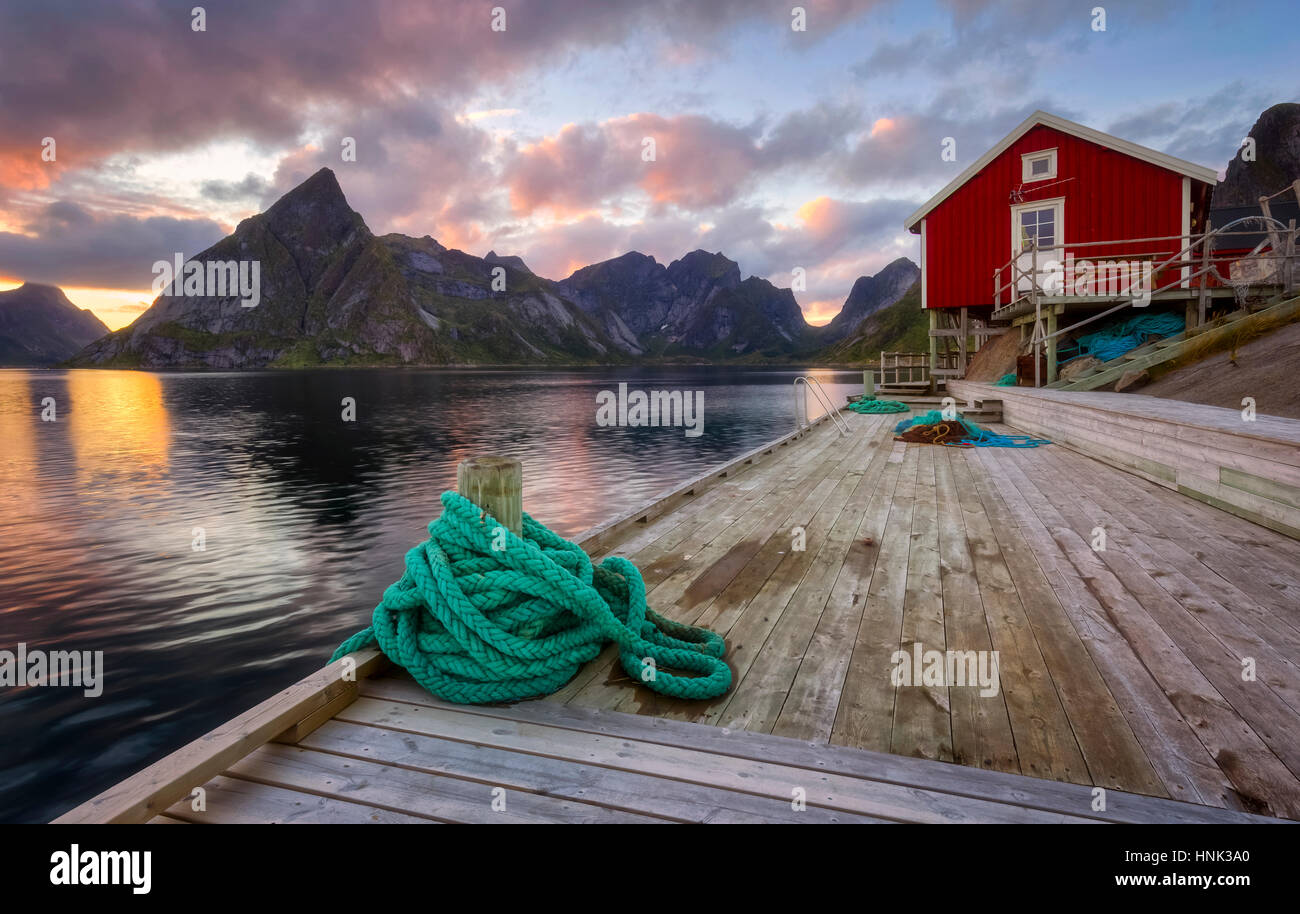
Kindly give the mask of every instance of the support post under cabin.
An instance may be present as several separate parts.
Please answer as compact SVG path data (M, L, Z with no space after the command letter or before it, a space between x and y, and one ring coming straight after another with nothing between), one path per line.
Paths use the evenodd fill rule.
M1048 338L1045 342L1047 366L1047 384L1054 383L1057 379L1057 339L1051 335L1056 334L1058 327L1057 310L1058 306L1053 305L1048 308L1046 316L1047 323L1046 334Z
M938 361L938 338L936 334L938 327L938 313L936 309L927 309L929 313L929 367L930 393L935 393L936 387L934 374Z
M496 456L470 457L459 464L457 470L457 492L477 506L514 534L522 535L522 462L516 458Z

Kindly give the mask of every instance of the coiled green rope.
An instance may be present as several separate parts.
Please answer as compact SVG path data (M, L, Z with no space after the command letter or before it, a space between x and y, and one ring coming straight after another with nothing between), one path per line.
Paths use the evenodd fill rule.
M887 400L880 400L864 397L850 403L848 408L853 411L864 414L877 414L903 412L911 410L908 405L899 401Z
M609 642L618 643L622 665L630 676L663 695L692 699L713 698L728 691L732 671L722 659L726 642L717 633L668 620L647 607L644 581L633 562L612 555L595 567L581 548L524 514L522 537L514 535L464 497L450 490L442 494L443 515L428 525L430 538L408 552L404 576L388 588L374 611L371 626L348 639L335 652L330 661L376 643L387 657L409 671L416 681L437 696L459 704L510 701L550 694L568 681ZM702 674L682 677L665 669Z

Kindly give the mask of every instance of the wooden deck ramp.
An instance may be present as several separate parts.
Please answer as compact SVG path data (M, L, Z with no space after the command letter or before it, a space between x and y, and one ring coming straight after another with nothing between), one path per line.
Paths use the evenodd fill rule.
M551 698L508 706L470 707L443 704L371 653L361 657L360 681L339 684L338 663L64 816L60 821L405 821L1184 822L1271 821L1300 815L1300 542L1060 446L1023 450L943 448L892 441L898 416L848 415L850 438L824 425L757 450L579 539L592 555L624 554L642 569L656 610L725 633L736 683L728 694L711 702L668 701L627 678L609 649ZM894 685L892 656L919 643L925 650L997 652L998 689L942 684ZM191 792L203 785L207 808L195 810Z

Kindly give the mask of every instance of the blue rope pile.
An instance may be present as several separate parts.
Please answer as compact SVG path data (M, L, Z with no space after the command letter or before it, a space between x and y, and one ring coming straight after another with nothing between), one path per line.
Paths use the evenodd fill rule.
M961 417L947 418L938 410L929 412L898 422L895 427L895 435L898 436L909 430L926 426L943 426L942 434L933 436L936 440L932 442L953 446L978 447L1034 448L1044 444L1050 444L1051 440L1022 435L1003 435L991 432ZM956 435L953 430L960 430Z
M1168 312L1157 312L1132 316L1109 325L1097 331L1077 337L1074 345L1058 347L1058 356L1071 352L1076 352L1067 361L1091 355L1104 362L1117 358L1142 345L1147 335L1169 336L1185 330L1185 321L1182 316Z

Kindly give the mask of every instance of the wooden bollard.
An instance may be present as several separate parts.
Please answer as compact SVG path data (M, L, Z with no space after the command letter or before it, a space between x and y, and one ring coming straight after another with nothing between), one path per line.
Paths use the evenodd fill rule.
M864 399L874 399L875 395L874 371L864 370L863 373Z
M504 527L517 535L522 535L522 462L515 458L495 456L485 456L466 459L457 466L457 492L496 519Z

